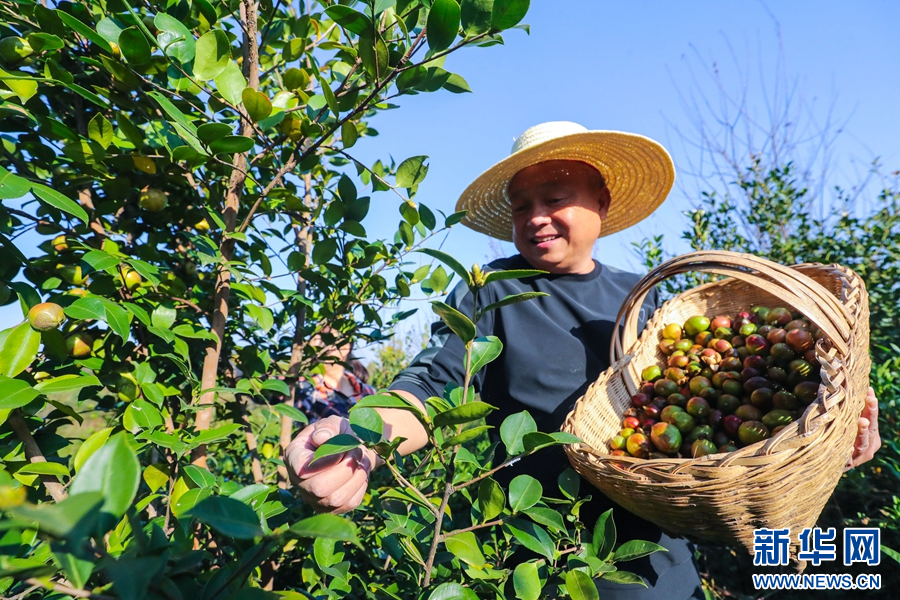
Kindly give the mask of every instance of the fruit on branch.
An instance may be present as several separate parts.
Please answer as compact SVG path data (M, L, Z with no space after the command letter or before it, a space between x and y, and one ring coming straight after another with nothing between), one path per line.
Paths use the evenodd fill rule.
M28 313L28 319L32 327L38 331L49 331L57 329L65 321L66 317L63 309L60 305L50 302L38 303L30 309Z

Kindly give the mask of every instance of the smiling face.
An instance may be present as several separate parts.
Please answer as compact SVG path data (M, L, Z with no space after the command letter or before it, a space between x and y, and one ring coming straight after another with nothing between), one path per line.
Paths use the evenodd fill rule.
M554 160L539 163L521 170L511 180L508 190L512 214L514 244L519 252L533 267L558 274L592 272L594 265L591 254L594 243L600 235L602 223L606 216L611 196L599 172L590 165L578 161Z

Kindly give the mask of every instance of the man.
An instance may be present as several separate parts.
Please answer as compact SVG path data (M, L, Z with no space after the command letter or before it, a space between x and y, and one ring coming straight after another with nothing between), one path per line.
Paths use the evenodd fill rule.
M665 198L674 183L674 168L668 154L659 144L641 136L619 132L589 131L574 123L553 122L531 127L516 141L511 155L481 175L461 196L456 210L468 210L464 224L500 239L512 240L520 254L488 265L492 269L533 268L548 271L547 275L491 283L479 298L479 306L522 291L544 291L551 295L492 311L478 323L479 335L498 335L504 343L503 354L476 377L473 384L484 400L498 407L487 422L496 426L508 415L526 409L534 415L540 431L557 431L576 400L609 364L609 348L616 314L639 277L598 263L591 257L594 241L645 219ZM288 469L304 498L320 509L343 513L357 506L365 493L369 471L379 459L366 450L358 450L309 466L314 449L337 433L351 433L347 421L331 417L305 429L286 450ZM685 540L669 538L656 527L619 507L613 511L621 541L645 538L669 549L629 563L627 568L645 577L650 588L597 582L605 598L704 598L691 547ZM440 395L447 381L462 381L463 343L438 324L430 345L390 387L418 406L429 396ZM568 465L563 451L542 451L498 473L498 480L505 485L516 474L527 472L553 491L557 475ZM387 436L407 437L399 449L404 454L426 445L425 431L408 411L381 410ZM869 459L880 444L877 429L877 402L871 394L859 423L859 435L851 466ZM589 528L600 513L614 504L584 481L581 490L595 498L583 507L582 515ZM473 298L463 284L452 292L447 302L470 315ZM659 299L652 293L642 309L644 322L655 309Z

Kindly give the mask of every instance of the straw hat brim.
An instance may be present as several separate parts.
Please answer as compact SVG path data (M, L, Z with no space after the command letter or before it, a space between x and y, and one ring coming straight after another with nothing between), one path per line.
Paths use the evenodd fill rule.
M575 160L591 164L602 174L610 191L611 201L607 217L603 222L600 238L632 226L650 215L665 199L673 186L675 178L674 164L669 154L658 142L637 134L614 131L588 131L556 137L527 147L499 162L480 175L461 195L456 206L456 211L468 211L461 223L475 230L505 241L512 241L512 226L511 213L507 192L510 181L518 171L535 164L551 160Z

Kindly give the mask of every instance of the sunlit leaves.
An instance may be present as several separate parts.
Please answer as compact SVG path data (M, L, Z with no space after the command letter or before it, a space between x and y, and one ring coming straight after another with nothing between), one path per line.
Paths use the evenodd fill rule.
M26 369L34 359L38 351L41 341L40 333L32 328L27 321L15 327L3 341L0 347L0 374L6 377L14 377Z
M457 34L460 24L460 6L456 0L434 0L428 16L426 32L429 46L434 51L444 50L451 45Z
M93 140L100 144L106 150L112 142L113 138L113 129L111 124L101 113L97 113L88 123L88 136Z
M188 512L187 516L192 517L209 526L220 534L238 539L250 539L262 535L259 519L253 509L241 502L232 498L217 496L211 496L201 501Z
M118 43L122 53L130 64L134 66L140 66L149 62L151 58L151 48L143 32L136 25L123 30L119 36Z
M38 397L39 392L31 387L27 382L17 379L13 379L0 374L0 409L12 409L27 405L33 400Z
M140 465L134 451L129 446L124 433L111 438L88 458L73 481L70 491L72 495L88 492L101 492L104 500L101 510L118 518L125 514L137 491L140 478Z
M537 426L532 416L527 411L523 411L507 416L501 425L500 430L500 436L507 449L507 453L512 456L520 454L525 450L523 438L526 434L537 431Z
M420 184L426 177L428 170L428 165L424 162L429 158L426 156L415 156L407 159L402 162L397 169L396 181L399 187L408 188L413 188Z
M183 64L190 62L195 57L196 43L191 31L177 19L165 13L161 12L154 17L154 23L159 31L157 38L159 45L167 55Z
M241 95L244 106L250 118L254 121L259 121L269 116L272 111L272 104L268 97L264 94L250 87L246 87L243 91Z
M215 79L216 88L225 100L234 105L239 104L242 100L242 94L247 85L246 79L244 77L239 66L233 60L229 60L226 66L222 71Z
M439 301L432 301L431 303L434 311L454 333L466 344L476 337L476 329L475 325L470 319L454 308L447 304Z
M529 8L530 0L494 0L492 10L491 24L493 29L500 30L510 29L518 24L525 16Z
M231 48L227 35L221 29L216 29L203 34L196 43L196 53L193 71L197 78L203 80L211 80L216 78L225 70L231 57Z

